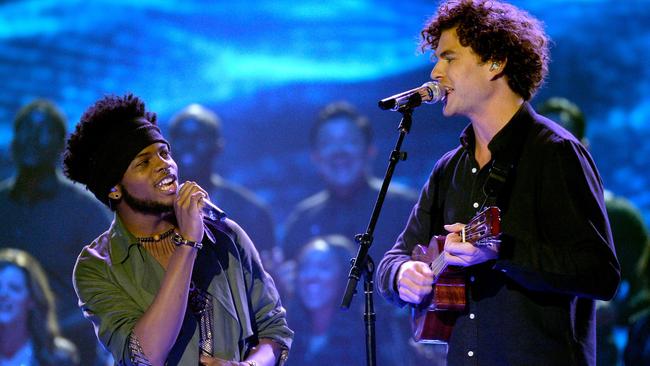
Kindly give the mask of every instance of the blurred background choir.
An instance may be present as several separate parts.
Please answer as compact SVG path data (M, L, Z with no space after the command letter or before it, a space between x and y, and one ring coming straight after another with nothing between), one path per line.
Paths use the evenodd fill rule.
M268 205L251 191L227 180L214 169L216 159L225 147L222 122L215 112L197 104L186 106L169 120L169 137L182 179L198 181L209 192L209 196L245 228L258 246L265 265L279 286L296 338L289 365L307 362L312 365L365 365L365 352L362 299L358 295L349 311L343 312L339 308L351 260L356 254L355 234L364 233L382 180L373 175L371 163L377 154L369 121L348 102L335 102L324 107L310 127L310 154L313 167L323 181L314 194L299 201L283 225L275 225L273 214ZM107 365L112 361L95 341L90 323L84 320L78 308L70 279L73 263L80 249L108 226L111 217L88 194L62 177L58 164L66 133L66 122L61 112L50 100L38 99L24 106L16 114L11 145L15 173L0 185L0 227L4 249L0 251L0 365ZM598 304L598 363L604 365L637 365L650 363L650 290L648 282L650 249L647 230L640 212L626 199L607 190L606 202L622 272L623 282L615 299ZM407 309L395 309L376 296L378 361L380 365L414 365L426 362L430 365L444 365L445 346L420 345L411 341ZM390 188L375 234L371 255L378 257L392 246L417 197L417 191L395 182ZM562 125L588 146L586 120L579 108L568 99L553 97L538 105L539 110Z
M378 110L377 100L427 82L432 65L428 57L414 55L421 25L437 4L428 0L285 1L229 2L194 0L164 2L121 0L91 2L18 0L0 3L0 75L4 78L0 96L0 366L112 366L112 360L97 342L90 322L83 319L71 281L72 268L81 249L108 228L114 216L85 189L68 181L61 172L61 153L67 136L84 109L104 94L132 92L142 97L150 110L155 110L183 180L194 180L209 192L210 198L246 230L259 250L265 269L273 276L296 336L288 365L365 365L362 282L348 312L338 310L356 248L355 235L365 233L396 136L400 114ZM553 41L549 78L531 104L575 135L591 152L606 186L606 206L624 279L613 301L598 303L598 366L650 365L650 151L650 67L650 9L644 1L512 1L543 20ZM420 189L440 155L458 144L466 119L441 117L441 104L418 107L413 116L413 128L403 147L409 158L398 165L375 230L371 255L377 262L403 229ZM445 365L445 346L415 344L410 338L409 309L391 306L375 292L378 365Z

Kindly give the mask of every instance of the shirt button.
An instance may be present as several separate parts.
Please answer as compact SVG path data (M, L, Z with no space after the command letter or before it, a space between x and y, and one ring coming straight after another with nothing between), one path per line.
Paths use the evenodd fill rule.
M473 174L477 172L477 168L472 168L471 171Z
M470 315L469 313L469 318L471 319L475 319L475 314L471 313Z
M480 207L479 206L479 204L480 203L477 202L473 203L473 207L476 208Z
M470 357L473 357L474 353L473 351L470 351L466 354Z

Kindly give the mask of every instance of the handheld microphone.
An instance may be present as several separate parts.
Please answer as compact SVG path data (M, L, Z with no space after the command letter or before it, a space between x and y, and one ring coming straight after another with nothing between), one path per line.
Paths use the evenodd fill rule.
M445 98L445 94L437 81L431 81L425 83L421 86L383 99L378 102L378 106L383 110L388 110L397 111L401 109L414 108L420 105L424 102L428 104L432 104L441 101Z
M203 197L200 201L203 203L202 210L202 215L214 221L224 221L227 216L227 214L207 198ZM183 185L184 183L179 186L179 190Z
M203 203L202 212L204 216L209 218L214 221L224 221L227 216L225 212L219 208L208 199L203 197L202 201Z

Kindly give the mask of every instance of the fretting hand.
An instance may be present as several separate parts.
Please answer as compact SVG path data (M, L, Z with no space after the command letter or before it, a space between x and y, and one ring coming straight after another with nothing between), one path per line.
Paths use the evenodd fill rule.
M451 265L455 265L465 267L485 262L494 259L498 258L499 245L483 246L476 246L468 242L463 242L460 233L466 225L457 223L452 225L445 225L444 227L449 233L446 237L444 249L444 253L446 262Z

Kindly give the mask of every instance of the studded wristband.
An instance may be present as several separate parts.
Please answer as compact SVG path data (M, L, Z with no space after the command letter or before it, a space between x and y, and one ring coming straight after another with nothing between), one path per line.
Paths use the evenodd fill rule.
M197 249L197 250L202 248L203 244L199 241L190 241L183 238L179 233L175 232L172 238L173 241L176 246L183 246L183 245L192 247Z

